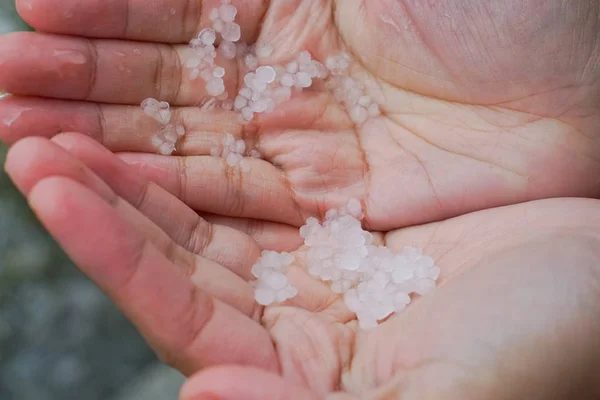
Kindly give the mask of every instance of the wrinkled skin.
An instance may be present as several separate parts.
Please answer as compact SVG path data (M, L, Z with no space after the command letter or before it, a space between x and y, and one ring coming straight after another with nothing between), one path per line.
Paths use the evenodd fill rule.
M242 128L228 112L195 108L206 99L201 83L188 81L181 67L186 44L208 21L208 11L217 1L157 0L17 0L21 15L41 32L71 35L67 37L40 33L16 34L0 38L0 89L15 94L0 101L0 138L12 145L5 167L44 224L78 265L110 295L137 326L164 361L192 376L182 391L181 399L572 399L600 397L597 375L600 359L600 202L569 197L597 197L600 190L599 71L600 61L600 5L592 0L559 1L339 0L334 4L325 0L235 0L244 40L270 43L276 48L267 63L280 63L304 47L321 60L344 49L358 61L351 73L382 106L384 115L357 129L324 88L314 86L274 112ZM305 274L297 228L307 216L318 216L355 196L366 206L365 226L376 233L379 241L398 251L405 245L421 246L441 267L440 287L370 332L361 331L339 297ZM297 264L289 275L301 293L283 306L260 308L253 301L249 270L262 249L297 251ZM150 141L157 128L136 106L147 96L171 102L188 133L176 157L154 156ZM226 130L259 148L266 160L252 160L248 172L228 168L222 159L209 157L210 148L220 142ZM232 62L218 61L227 68L227 88L232 93L244 71Z

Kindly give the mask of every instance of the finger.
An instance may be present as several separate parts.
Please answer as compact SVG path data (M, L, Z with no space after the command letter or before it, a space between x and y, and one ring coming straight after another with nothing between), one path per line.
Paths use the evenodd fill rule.
M189 277L170 263L155 247L137 233L110 205L89 189L74 181L61 177L50 177L38 182L29 194L29 201L37 216L76 264L110 296L132 321L165 361L188 374L203 367L225 363L252 365L273 371L277 371L277 362L271 341L267 333L254 321L193 285Z
M206 85L202 79L190 80L188 71L184 68L188 47L168 45L66 37L30 32L19 32L0 37L0 91L21 95L90 101L106 103L139 105L145 98L153 97L176 105L194 105L207 98ZM216 64L225 68L225 86L227 93L236 93L237 83L237 65L235 60L226 60L217 55Z
M255 312L254 295L251 287L243 280L218 264L195 256L175 245L171 239L159 228L130 204L120 198L97 176L78 160L58 146L44 139L38 138L27 138L13 146L7 155L6 170L19 189L26 195L37 182L49 177L56 176L67 177L91 189L106 201L127 221L134 227L170 260L181 268L186 275L190 276L195 284L217 298L238 309L249 316ZM260 250L254 243L255 251L254 260L258 257ZM243 260L242 265L247 264L249 260ZM236 266L238 270L243 269Z
M180 43L187 42L203 28L211 25L209 14L211 9L222 4L219 0L98 0L17 0L16 5L21 17L38 31L89 37L125 39L169 43ZM268 2L264 0L232 0L238 10L236 21L241 27L243 41L250 42L256 37L260 23L265 13Z
M80 160L112 188L115 192L152 221L175 242L192 253L200 255L226 267L246 280L251 279L250 269L260 255L261 248L251 237L239 230L222 225L216 225L205 220L185 204L157 185L142 178L129 166L113 154L91 139L79 134L69 133L56 136L52 141L65 149ZM271 237L278 233L272 227ZM268 236L270 231L261 234Z
M139 106L112 105L77 101L70 101L10 95L0 100L0 139L11 144L24 137L35 136L51 137L61 132L81 132L92 137L114 152L127 151L155 153L157 150L151 139L159 133L162 127L159 122L143 113ZM177 155L209 155L213 149L223 144L224 131L244 140L248 149L256 148L260 151L259 133L297 129L299 125L316 130L334 130L341 125L340 116L327 100L324 94L315 94L309 98L293 99L271 113L257 118L255 129L244 128L239 122L238 115L231 111L227 111L219 107L207 110L196 107L172 107L171 123L183 126L186 134L177 144ZM305 105L301 113L298 105L299 101ZM289 114L303 117L289 118ZM326 113L322 110L331 110Z
M296 250L303 244L303 240L299 234L298 228L289 225L254 219L225 217L220 215L208 214L202 214L202 218L211 223L229 227L245 233L254 239L262 249L283 252L291 252Z
M185 383L180 393L180 400L197 400L208 399L231 400L262 400L266 399L275 400L279 399L294 400L315 400L320 397L305 388L286 381L284 378L270 372L254 368L235 366L213 368L195 375Z
M223 159L214 157L168 157L148 154L122 153L120 157L142 174L180 199L194 209L203 212L234 217L259 219L299 226L303 224L305 219L295 203L294 196L285 176L273 165L262 160L250 158L244 159L245 168L231 168Z
M152 138L160 132L161 126L158 122L144 114L138 106L119 106L84 102L25 97L11 95L0 100L0 139L10 145L23 138L31 136L40 136L50 138L62 132L81 132L93 138L112 151L130 151L155 153L157 149L152 143ZM178 153L182 155L208 155L212 149L221 145L226 131L237 137L242 136L242 128L233 113L218 108L210 111L202 111L197 108L183 108L173 107L172 112L172 123L184 126L186 135L178 146ZM255 144L253 136L246 136L245 140L249 148Z

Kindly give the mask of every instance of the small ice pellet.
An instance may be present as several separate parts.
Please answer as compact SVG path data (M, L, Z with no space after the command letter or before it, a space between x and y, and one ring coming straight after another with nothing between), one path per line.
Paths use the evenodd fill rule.
M242 110L242 117L247 121L248 121L252 120L254 113L250 107L244 107Z
M271 83L275 80L276 74L274 68L270 66L260 66L256 71L256 76L262 81L267 83Z
M230 153L226 158L226 163L230 166L234 166L238 165L242 158L239 154L235 153Z
M171 116L171 111L168 109L163 109L165 108L158 110L158 120L163 124L167 124L170 122Z
M258 304L265 306L267 306L271 304L275 301L276 297L276 292L273 290L269 288L258 288L255 292L255 299Z
M233 105L236 110L240 110L246 106L247 106L249 100L239 94L235 99Z
M221 19L226 22L232 22L234 21L237 14L237 8L234 6L230 4L222 4L218 10L218 14Z
M261 113L265 111L266 111L268 105L266 100L262 99L260 100L258 100L251 103L251 108L253 112L257 113Z
M213 22L213 30L221 34L226 27L226 24L223 20L219 19L215 19Z
M149 116L156 118L158 115L160 108L159 102L157 100L152 98L149 98L144 100L141 104L141 108L143 112Z
M294 61L289 63L286 65L286 72L293 74L297 73L299 71L299 67L298 62Z
M224 40L223 40L219 46L218 49L218 53L226 59L234 59L236 55L236 50L237 52L236 45L232 41Z
M165 142L160 146L159 151L161 155L171 155L175 149L175 147L173 143Z
M185 135L185 130L184 126L180 125L177 125L176 128L176 132L179 137L180 135L180 137Z
M240 90L239 95L249 100L250 99L252 98L252 91L250 88L246 87L245 87L241 89Z
M236 153L241 154L243 154L246 148L246 145L244 141L243 140L239 140L235 142L235 149Z
M367 110L359 105L356 105L351 108L350 113L350 117L352 121L358 125L362 124L367 120L368 116Z
M213 70L213 76L219 78L220 78L224 77L225 73L225 69L222 67L215 67Z
M303 72L300 72L296 74L296 84L302 88L307 88L311 86L312 84L312 80L311 76L307 73Z
M220 18L220 13L219 8L214 8L210 11L209 18L213 21L214 21Z
M308 66L310 63L312 59L312 58L309 52L307 51L303 51L299 54L298 59L298 61L301 67L304 66Z
M198 38L204 45L212 45L215 43L216 39L216 33L213 29L209 28L205 28L199 33Z
M156 135L152 138L152 140L151 141L154 147L160 147L164 142L164 140L160 137Z
M227 41L233 42L237 42L241 37L241 30L239 25L235 23L230 23L225 26L225 27L222 33L223 39Z
M282 86L286 87L290 87L294 86L295 82L295 78L294 75L287 73L283 75L280 82Z
M223 80L220 78L214 78L214 77L208 81L206 85L206 89L208 94L214 97L216 97L224 93L225 89Z
M250 54L247 54L244 60L245 64L248 69L253 70L258 66L258 60L254 55Z

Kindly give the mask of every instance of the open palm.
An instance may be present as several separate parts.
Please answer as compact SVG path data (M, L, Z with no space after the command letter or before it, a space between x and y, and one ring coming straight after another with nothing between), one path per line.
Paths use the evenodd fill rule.
M189 82L182 68L185 45L209 20L204 12L217 2L164 1L150 6L129 1L85 2L18 1L23 16L42 31L122 40L103 40L31 34L2 38L1 88L21 96L2 100L2 139L12 143L27 135L51 137L62 130L88 133L136 168L137 174L82 136L60 135L53 139L70 153L46 141L30 139L13 148L7 167L42 219L73 258L120 304L168 362L191 374L201 367L222 364L252 365L274 371L320 395L341 389L357 395L380 389L397 374L434 359L450 362L442 340L440 354L427 354L422 330L450 329L448 320L437 326L422 319L460 299L454 294L476 289L468 274L454 273L480 264L493 252L474 227L485 224L492 237L511 234L504 221L527 222L521 235L504 245L510 249L521 239L535 250L545 216L570 210L572 201L551 201L539 218L523 219L533 205L481 212L439 224L390 233L396 228L453 217L467 212L552 196L592 196L598 194L598 78L596 41L583 39L574 52L563 33L579 29L581 37L593 36L598 27L560 2L548 5L464 2L458 8L450 3L291 1L249 1L237 3L244 40L269 43L276 49L267 63L283 63L305 48L320 60L345 50L354 56L353 75L380 104L385 114L357 128L327 90L308 91L248 126L240 126L228 111L203 111L195 107L205 96L202 85ZM301 272L301 251L292 277L301 294L286 306L260 309L253 303L248 271L262 248L295 249L300 244L293 230L309 215L318 215L350 198L360 198L366 208L366 226L372 230L390 232L381 238L390 247L417 243L433 254L437 242L449 252L439 261L447 288L416 304L404 315L392 318L375 335L359 336L351 316L336 296ZM171 102L187 133L176 157L154 156L150 139L156 131L135 105L148 96ZM228 168L223 160L207 156L227 131L258 147L266 160L253 160L248 171ZM395 357L368 352L381 343L397 341L396 324L417 326L404 337L419 352ZM586 203L579 220L559 219L552 229L568 232L594 212L596 205ZM227 87L234 93L241 67L219 60L226 67ZM499 274L516 273L499 266L486 269L492 287ZM494 296L472 307L481 313L503 299ZM580 1L580 8L590 8L585 16L599 14L592 2ZM175 195L215 224L206 222L167 192ZM356 378L351 372L375 369ZM471 322L477 311L460 317ZM531 17L527 24L518 19L523 14ZM552 302L544 311L557 312ZM554 63L542 62L551 54Z

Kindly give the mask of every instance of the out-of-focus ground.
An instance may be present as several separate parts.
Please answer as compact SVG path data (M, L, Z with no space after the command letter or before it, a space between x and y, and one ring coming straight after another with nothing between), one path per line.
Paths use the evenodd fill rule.
M0 400L175 400L184 378L178 373L160 364L146 344L126 319L90 281L78 271L35 219L24 199L15 189L4 172L0 168ZM14 0L0 0L0 33L29 29L18 17L14 8ZM0 165L4 163L6 147L0 143Z

